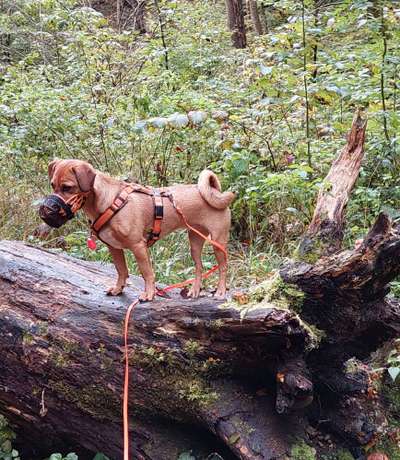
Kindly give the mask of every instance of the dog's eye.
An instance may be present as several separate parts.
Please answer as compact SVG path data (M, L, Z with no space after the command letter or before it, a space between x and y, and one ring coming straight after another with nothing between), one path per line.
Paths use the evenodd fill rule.
M72 187L67 185L63 185L62 187L62 191L65 192L69 192L72 188Z

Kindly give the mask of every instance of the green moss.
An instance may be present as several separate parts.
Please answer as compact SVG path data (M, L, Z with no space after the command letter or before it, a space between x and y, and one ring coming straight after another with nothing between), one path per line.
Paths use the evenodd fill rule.
M354 458L352 454L347 450L342 449L337 452L336 457L337 460L354 460Z
M192 412L199 408L210 404L218 398L217 393L210 388L208 381L211 376L216 376L222 367L220 360L209 357L202 359L194 359L196 354L203 349L196 340L188 340L183 347L185 355L181 356L178 352L159 350L155 347L144 347L134 350L129 358L131 364L136 367L142 368L152 376L154 384L150 391L155 393L149 399L154 401L156 407L169 413L174 413L174 407L177 413L182 411L182 399L186 401L184 405L188 412Z
M316 460L316 450L312 447L308 445L307 445L303 440L292 446L291 450L290 457L293 460Z
M216 331L220 329L223 326L224 322L222 319L219 319L215 320L211 320L206 322L206 327L211 330Z
M298 289L296 285L285 282L277 271L272 276L255 287L251 289L245 303L233 301L220 305L220 308L228 308L234 307L240 309L241 317L244 318L248 311L257 308L275 308L293 311L299 315L301 312L305 296L304 292ZM306 349L310 350L316 348L325 336L325 332L319 329L315 326L307 323L299 317L299 321L309 333L309 342Z
M298 246L294 252L293 257L295 260L302 261L308 263L312 265L316 263L321 257L325 252L331 241L325 241L323 237L316 236L302 241L300 246Z
M389 406L390 412L400 419L400 380L398 376L396 382L388 381L382 385L382 389L384 396L388 402Z
M276 272L269 278L250 291L250 302L261 303L271 303L279 308L286 309L292 309L293 311L300 312L304 299L304 292L298 289L295 285L287 283L283 280L278 272Z
M233 301L224 304L219 307L235 307L240 309L245 313L249 308L265 307L278 308L287 310L288 309L292 310L298 313L301 311L305 295L296 285L285 282L281 277L278 271L261 283L251 289L247 299L240 303Z
M2 444L7 441L11 441L15 439L15 434L10 428L7 419L2 415L0 415L0 444Z
M57 345L62 349L64 353L69 354L78 353L83 350L82 349L82 345L78 342L74 340L58 339L57 341Z
M347 374L355 374L359 372L360 370L360 364L361 364L356 358L352 358L348 360L347 360L344 365L346 375Z
M74 341L69 341L65 339L58 338L52 342L52 347L50 351L49 358L54 363L56 367L65 368L73 361L72 357L76 354L76 357L81 356L83 352L83 349L78 342Z
M203 347L202 346L198 341L191 339L189 339L184 343L183 348L184 352L191 358L193 358L202 351Z
M49 359L53 362L56 367L67 368L71 363L82 362L86 362L106 372L112 371L114 363L114 360L107 355L107 350L102 343L98 348L93 350L86 347L77 341L58 338L52 342L52 346L49 353Z
M27 346L31 345L34 341L34 336L30 333L25 331L23 334L22 339L23 346Z
M311 324L308 323L300 319L301 322L304 327L304 328L308 330L310 339L309 340L308 344L306 344L306 351L310 351L317 348L321 342L326 336L326 335L325 331L318 329L315 325Z
M37 334L42 337L46 337L48 333L48 323L45 321L38 321L36 324L37 330Z
M189 380L183 379L178 380L175 386L176 389L180 398L185 400L190 403L196 403L202 406L206 406L213 402L217 399L217 393L213 391L210 391L209 387L202 380L194 378Z
M69 362L68 356L64 354L58 350L52 350L50 354L50 359L54 364L56 367L63 368L68 367Z
M77 407L86 412L99 419L109 419L112 414L117 418L120 414L120 401L119 396L115 394L110 390L100 385L92 384L80 387L75 387L65 382L49 380L49 387L63 397L66 401L74 403Z
M326 454L324 454L320 455L320 460L354 460L353 456L348 450L344 449L339 449L338 451Z

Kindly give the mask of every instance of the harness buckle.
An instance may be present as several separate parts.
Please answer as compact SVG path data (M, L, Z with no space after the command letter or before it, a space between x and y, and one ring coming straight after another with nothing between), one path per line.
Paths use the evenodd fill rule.
M162 220L164 216L164 210L162 196L159 190L154 188L153 192L154 204L154 219L157 220Z
M126 200L125 200L119 196L117 196L114 201L110 207L112 210L112 211L116 212L122 208L122 207L126 202Z

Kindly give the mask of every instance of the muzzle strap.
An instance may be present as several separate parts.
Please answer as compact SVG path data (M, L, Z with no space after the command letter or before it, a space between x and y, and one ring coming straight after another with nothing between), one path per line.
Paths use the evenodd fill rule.
M85 193L80 193L74 195L67 200L64 200L59 194L52 194L45 198L39 209L39 214L43 221L52 227L58 228L74 217L75 215L84 204L87 196L89 192Z

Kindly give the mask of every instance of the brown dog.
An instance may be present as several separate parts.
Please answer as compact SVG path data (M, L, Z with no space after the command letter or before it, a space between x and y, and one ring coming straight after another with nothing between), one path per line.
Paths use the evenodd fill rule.
M154 217L154 204L151 196L140 193L131 193L125 206L101 229L99 236L107 245L118 273L117 284L106 291L110 295L121 295L129 275L123 250L130 249L133 253L145 282L145 291L140 295L140 300L152 300L155 295L155 278L151 263L147 246L147 237L153 225ZM197 185L176 185L159 189L171 193L175 202L182 211L190 225L226 247L229 235L231 215L228 207L234 197L233 192L222 192L219 180L213 172L204 170L200 175ZM117 196L128 184L95 170L89 163L78 160L55 160L48 165L49 176L54 193L66 202L74 196L84 194L86 198L82 208L92 222L109 207ZM195 264L195 280L189 292L190 297L199 297L202 281L202 267L201 256L204 240L196 234L188 230L192 258ZM164 217L162 221L160 239L173 231L185 227L182 219L176 211L170 200L164 198ZM215 296L225 297L227 264L223 252L214 248L215 255L219 265L219 280Z

